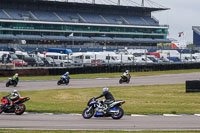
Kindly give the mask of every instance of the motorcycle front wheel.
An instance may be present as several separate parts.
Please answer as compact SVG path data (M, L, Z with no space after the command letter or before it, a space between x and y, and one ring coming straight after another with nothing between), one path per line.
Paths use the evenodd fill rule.
M61 85L61 81L62 82L60 79L57 83L57 85Z
M0 114L3 112L2 105L1 103L0 106Z
M85 109L82 114L83 118L88 119L90 119L94 114L94 109L89 107ZM87 109L91 108L90 109L90 110Z
M119 107L117 107L115 108L119 111L117 112L112 114L111 117L114 119L119 119L123 117L124 113L123 109Z
M16 115L20 115L24 113L26 109L26 106L23 104L19 104L19 105L15 107L15 113Z
M6 85L6 87L9 87L9 82L7 82Z
M121 80L120 78L119 83L122 84L123 82L122 78Z

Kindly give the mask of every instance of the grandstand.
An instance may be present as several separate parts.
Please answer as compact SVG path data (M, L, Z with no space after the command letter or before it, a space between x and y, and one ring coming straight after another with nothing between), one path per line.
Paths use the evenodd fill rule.
M200 26L194 26L192 27L193 31L193 43L194 45L199 47L200 45Z
M38 44L36 45L50 44L61 45L67 47L70 45L84 46L84 44L89 44L93 43L102 46L106 44L112 46L155 46L159 43L168 43L171 41L167 38L169 26L165 25L160 25L158 21L151 14L152 12L166 10L167 8L140 7L138 6L127 6L84 3L80 3L57 1L33 0L1 0L0 9L0 43L2 44L15 42L19 40L26 40L26 44Z

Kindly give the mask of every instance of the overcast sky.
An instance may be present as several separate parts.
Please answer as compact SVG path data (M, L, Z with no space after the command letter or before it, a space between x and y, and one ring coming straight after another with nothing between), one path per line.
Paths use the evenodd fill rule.
M161 24L167 24L170 26L169 33L169 37L177 39L178 37L178 32L183 32L185 33L185 37L187 42L193 42L193 35L192 26L200 26L200 0L152 0L159 3L171 9L169 11L165 11L158 13L154 13L153 15L157 18L159 19Z
M153 17L154 15L160 22L160 24L165 24L169 25L169 38L179 39L178 38L178 32L184 32L187 43L192 43L193 41L193 35L192 26L200 26L200 0L146 0L147 2L146 1L147 6L149 6L148 1L153 1L170 9L171 10L153 13ZM131 2L129 1L133 1L132 4L134 4L134 2L141 4L141 1L143 0L121 0L121 4L126 4ZM117 3L118 0L96 0L97 3L103 3L107 2L108 4L113 2ZM74 2L77 1L84 2L88 1L89 2L93 0L67 0L70 1Z

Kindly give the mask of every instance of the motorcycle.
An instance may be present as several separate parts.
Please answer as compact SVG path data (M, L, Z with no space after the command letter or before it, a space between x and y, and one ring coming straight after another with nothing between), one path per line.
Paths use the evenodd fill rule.
M18 79L14 80L16 79L10 78L9 79L7 83L6 82L6 87L10 87L8 86L13 85L15 87L16 87L18 83Z
M124 113L123 109L118 106L120 106L126 102L124 100L116 101L110 104L108 108L104 103L105 100L100 100L98 101L93 98L91 98L88 102L87 106L88 106L82 113L83 118L88 119L90 119L92 116L97 117L112 117L114 119L119 119L123 117Z
M66 79L63 77L61 77L59 81L58 80L57 85L65 84L68 85L70 80L70 79L69 75Z
M119 81L120 84L125 83L123 82L129 83L130 81L131 76L129 74L128 77L124 76L121 76L120 80Z
M7 97L2 97L1 100L2 105L1 103L0 106L0 115L2 112L9 113L15 113L16 115L20 115L24 113L26 109L26 107L23 103L31 99L28 97L22 97L14 101L12 101L12 106L9 105L9 102Z

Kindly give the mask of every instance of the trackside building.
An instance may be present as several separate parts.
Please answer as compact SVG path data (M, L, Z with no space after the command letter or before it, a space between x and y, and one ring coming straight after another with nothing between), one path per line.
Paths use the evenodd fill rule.
M168 8L157 8L143 7L129 6L107 5L100 4L78 3L74 3L58 1L32 0L1 0L0 9L0 44L10 43L17 40L26 40L26 44L36 44L41 45L45 44L60 45L67 47L69 45L82 45L94 43L102 46L106 44L112 46L155 46L159 43L170 43L170 41L167 37L168 33L168 25L160 25L158 20L152 16L152 12L166 10Z
M193 43L194 45L199 47L200 45L200 26L194 26L192 27L193 31Z

